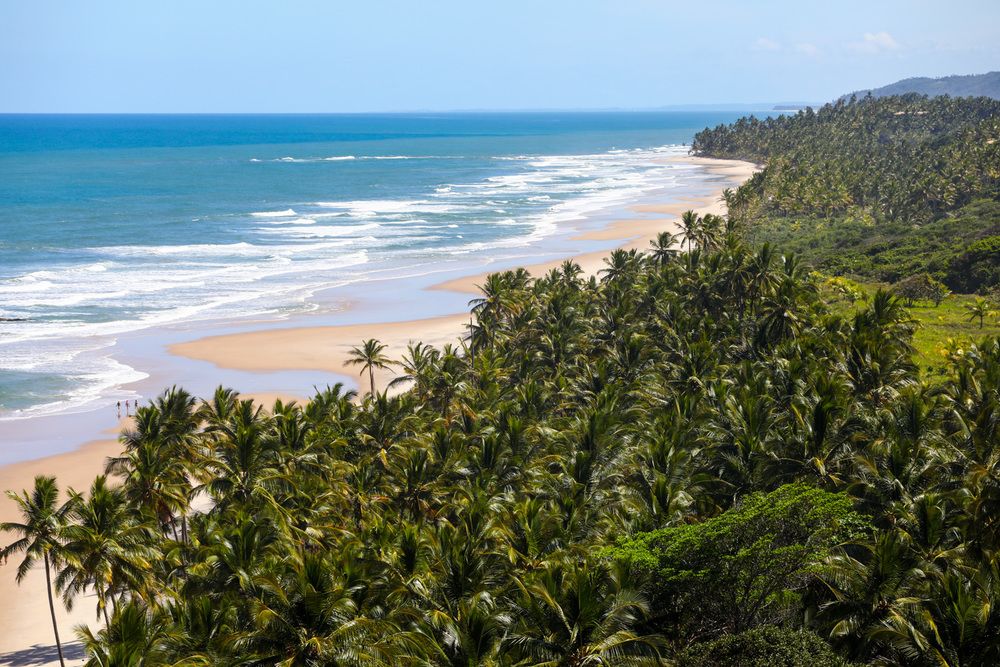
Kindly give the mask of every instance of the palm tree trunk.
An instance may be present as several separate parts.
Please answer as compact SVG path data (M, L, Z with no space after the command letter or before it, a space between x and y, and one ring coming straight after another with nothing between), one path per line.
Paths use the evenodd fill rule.
M59 636L52 593L50 573L49 558L47 551L44 555L44 564L46 579L46 586L51 617L56 644L61 667L65 667L65 662Z
M374 397L375 393L373 367L369 365L370 385L370 394Z
M107 603L105 595L102 594L100 597L100 602L105 622L105 628L110 628L110 623L107 610Z

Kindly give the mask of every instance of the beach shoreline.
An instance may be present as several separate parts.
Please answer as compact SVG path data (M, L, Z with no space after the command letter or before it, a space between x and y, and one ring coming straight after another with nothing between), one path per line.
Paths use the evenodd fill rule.
M239 332L208 336L168 345L167 352L178 360L207 362L214 368L261 374L294 371L324 371L351 378L366 391L356 366L347 365L349 350L366 338L376 338L388 345L387 355L399 359L410 341L438 346L458 342L470 320L468 310L440 316L324 326L262 327ZM677 220L682 212L691 208L701 214L725 214L721 190L739 185L760 167L751 163L678 156L670 160L701 166L719 181L706 196L673 196L670 204L637 203L627 208L631 215L579 233L572 238L602 245L603 249L523 266L535 277L571 259L580 265L586 274L595 275L603 266L603 259L615 248L648 250L649 240L662 230L678 231ZM47 617L47 604L40 570L33 571L19 589L14 580L15 560L0 568L0 598L6 602L0 610L0 665L11 664L7 658L17 652L44 650L53 645L51 627L41 621ZM121 450L114 433L124 424L120 423L101 438L90 440L70 451L0 466L0 490L29 488L35 474L55 475L61 488L87 489L95 476L102 473L105 459ZM479 271L422 288L427 292L459 294L472 299L486 276L495 270ZM94 622L91 601L82 599L70 613L58 608L61 637L72 642L74 624ZM304 400L285 391L271 392L256 391L247 395L270 407L276 397L285 400ZM0 498L0 521L16 520L13 503L6 498ZM375 372L376 388L382 390L394 376L391 370ZM58 664L38 661L31 664ZM69 659L66 664L80 664Z
M357 367L348 364L350 351L364 339L375 338L387 346L386 355L397 359L404 354L409 343L418 341L439 347L447 343L458 343L469 323L468 310L443 316L345 325L291 327L278 329L265 329L206 337L169 346L168 351L175 356L207 362L220 369L259 372L290 370L320 370L358 379ZM691 209L701 215L726 213L720 194L727 187L735 187L750 177L760 166L747 162L690 157L679 157L671 160L703 166L711 175L724 177L726 182L708 195L667 204L637 204L627 208L637 217L615 220L599 229L582 232L572 239L618 243L604 249L523 266L536 278L569 259L579 264L585 275L595 275L604 265L603 261L613 248L648 250L650 241L660 231L679 233L678 219L682 212ZM485 271L441 282L428 287L427 291L458 292L472 297L479 293L478 287L492 271ZM375 370L376 390L383 391L396 375L392 369Z

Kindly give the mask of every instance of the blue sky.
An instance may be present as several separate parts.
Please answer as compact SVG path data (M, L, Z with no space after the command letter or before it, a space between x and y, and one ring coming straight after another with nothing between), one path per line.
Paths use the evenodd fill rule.
M953 0L949 2L856 0L825 2L765 0L675 2L671 0L481 0L365 1L258 0L0 0L0 112L328 112L477 109L656 107L677 104L798 101L824 101L854 89L881 85L907 76L981 72L1000 69L1000 0Z

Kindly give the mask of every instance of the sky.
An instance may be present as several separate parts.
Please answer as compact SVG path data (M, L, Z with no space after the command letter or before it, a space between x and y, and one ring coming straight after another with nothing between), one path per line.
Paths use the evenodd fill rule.
M842 0L818 3L801 0L528 0L359 0L0 0L0 112L361 112L365 111L652 108L690 104L824 102L850 91L887 84L904 77L978 73L1000 69L1000 0Z

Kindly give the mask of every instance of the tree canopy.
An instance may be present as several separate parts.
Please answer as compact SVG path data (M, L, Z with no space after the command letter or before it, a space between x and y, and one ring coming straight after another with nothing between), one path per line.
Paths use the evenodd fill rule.
M796 257L749 245L740 226L694 219L689 252L675 253L655 241L649 253L615 251L599 277L585 277L572 261L535 279L522 270L496 274L484 283L467 337L443 348L414 344L399 363L409 388L394 396L325 388L304 404L277 402L266 410L225 387L201 402L175 387L141 409L107 472L44 529L59 591L70 602L85 589L98 591L96 618L109 620L81 633L90 664L483 665L660 664L708 641L710 656L766 627L814 637L843 660L907 664L987 665L1000 657L1000 576L1000 342L991 339L951 357L944 379L932 386L921 381L911 359L911 322L897 297L880 292L851 312L829 310L815 278Z

